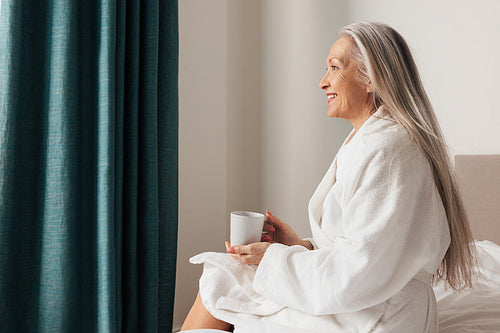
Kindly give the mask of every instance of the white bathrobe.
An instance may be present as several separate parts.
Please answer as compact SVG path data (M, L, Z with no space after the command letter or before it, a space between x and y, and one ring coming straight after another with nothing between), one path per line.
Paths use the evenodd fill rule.
M436 302L430 282L446 252L450 239L446 216L428 162L403 128L392 120L383 110L379 110L368 119L348 143L344 143L310 201L309 214L314 251L300 246L271 245L258 266L244 265L227 254L207 252L193 257L191 263L204 263L204 271L200 281L200 291L203 303L214 317L234 324L236 332L358 332L410 333L437 332Z

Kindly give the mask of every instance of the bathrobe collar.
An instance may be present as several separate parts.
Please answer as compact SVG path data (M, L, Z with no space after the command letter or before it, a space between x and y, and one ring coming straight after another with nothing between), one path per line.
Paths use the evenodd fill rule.
M322 231L321 226L321 220L323 215L324 203L326 197L331 188L335 183L336 179L337 161L338 156L341 154L345 146L351 145L362 138L365 132L368 131L373 124L382 119L394 121L390 115L383 107L379 107L375 113L370 116L362 125L356 133L354 129L351 131L344 141L327 172L318 186L311 199L308 207L310 224L313 237L318 247L334 247L334 242L327 234Z

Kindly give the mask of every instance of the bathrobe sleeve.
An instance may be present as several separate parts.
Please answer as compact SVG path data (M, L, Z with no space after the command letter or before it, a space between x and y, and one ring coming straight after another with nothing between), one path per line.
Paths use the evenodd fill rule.
M339 192L328 200L337 200L342 210L341 221L322 221L322 223L343 223L343 233L335 236L330 247L310 251L300 246L287 247L281 244L274 244L269 247L258 268L253 284L254 289L277 303L316 315L352 312L376 305L395 295L422 269L432 275L439 265L447 246L442 247L448 236L442 236L447 230L443 225L444 211L427 162L417 149L398 148L395 144L386 148L374 145L371 150L360 152L350 166L349 176L339 180Z

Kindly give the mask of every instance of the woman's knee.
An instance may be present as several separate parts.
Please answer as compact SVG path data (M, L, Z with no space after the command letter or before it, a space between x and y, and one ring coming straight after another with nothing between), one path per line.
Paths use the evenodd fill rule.
M226 331L230 331L232 325L216 318L212 316L208 310L204 307L199 291L196 298L196 299L182 326L181 331L197 329L217 329Z

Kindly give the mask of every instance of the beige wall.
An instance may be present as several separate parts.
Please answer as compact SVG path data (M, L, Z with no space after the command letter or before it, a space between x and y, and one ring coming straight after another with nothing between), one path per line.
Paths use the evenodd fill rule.
M178 255L174 320L174 329L179 329L196 295L201 267L189 264L188 259L195 254L205 251L223 251L227 237L229 212L233 210L260 210L260 1L226 0L179 0L179 33L180 39L179 62L179 220Z
M260 1L236 0L228 0L228 31L227 120L227 211L244 210L260 211L261 181L261 106L261 41L260 37L261 17L261 8Z
M291 225L300 236L305 237L310 235L307 207L311 196L330 164L335 154L351 127L347 121L327 118L327 102L324 92L319 89L319 82L325 71L325 61L331 46L335 40L338 29L347 23L343 14L345 6L344 1L328 0L272 0L262 2L262 207L272 212Z
M179 182L179 214L178 255L174 320L174 327L180 326L196 294L197 282L201 271L201 267L188 264L189 257L202 251L222 249L225 233L227 166L226 162L227 148L226 120L227 114L227 20L221 19L227 12L227 0L202 1L192 0L180 0L179 5Z

